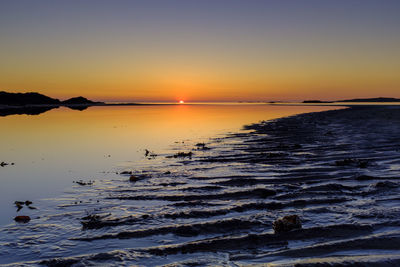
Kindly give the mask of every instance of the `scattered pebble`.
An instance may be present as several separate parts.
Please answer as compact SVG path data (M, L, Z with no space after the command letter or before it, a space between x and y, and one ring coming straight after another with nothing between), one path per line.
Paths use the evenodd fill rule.
M167 158L183 158L187 157L190 158L194 155L193 154L192 152L179 152L177 153L172 156L167 156Z
M82 180L77 180L79 181L74 181L72 182L80 185L82 186L91 185L95 184L94 183L94 181L90 180L86 182Z
M0 167L4 167L8 165L15 165L15 163L11 163L3 162L4 161L0 162Z
M279 233L286 232L290 231L294 229L300 229L302 228L301 221L298 215L288 215L273 222L273 228L275 232L275 233Z
M16 216L14 219L16 222L25 223L29 222L31 219L29 216Z

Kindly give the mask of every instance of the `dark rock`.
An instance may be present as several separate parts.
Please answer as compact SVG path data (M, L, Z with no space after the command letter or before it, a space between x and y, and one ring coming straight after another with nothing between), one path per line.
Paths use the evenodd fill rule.
M130 182L135 182L139 180L139 177L134 175L131 175L129 179Z
M296 215L288 215L273 222L273 228L275 232L275 233L279 233L286 232L290 231L294 229L301 229L302 227L300 218Z
M184 158L186 157L191 158L193 154L192 152L179 152L173 155L174 158Z
M32 219L28 216L17 216L13 219L17 222L26 223L30 221Z
M25 203L25 205L29 206L29 205L33 203L32 201L26 200Z
M207 144L203 143L198 143L195 145L198 150L209 150L210 148L205 145Z
M95 184L94 183L94 181L83 182L85 181L81 180L78 180L80 181L73 181L73 182L82 186L91 185Z
M98 227L101 223L101 217L98 215L89 215L84 217L83 216L81 223L83 227L83 229L92 228L98 228Z

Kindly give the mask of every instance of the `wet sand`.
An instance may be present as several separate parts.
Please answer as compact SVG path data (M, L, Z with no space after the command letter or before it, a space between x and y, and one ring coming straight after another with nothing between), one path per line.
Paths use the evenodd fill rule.
M118 174L120 179L96 182L90 186L77 186L75 194L86 203L85 214L78 210L67 210L74 204L67 200L58 206L66 211L52 217L53 223L70 217L79 221L82 227L79 231L70 231L65 246L90 247L100 252L77 256L76 252L64 251L62 256L26 263L52 266L104 264L125 265L134 264L150 266L168 264L172 266L215 265L231 266L269 264L287 266L346 266L357 263L361 266L391 266L400 264L400 107L370 107L366 106L346 109L304 114L246 126L246 131L211 140L202 147L192 143L176 144L174 153L192 151L193 156L180 158L161 154L141 167L127 168ZM303 228L276 235L272 229L273 220L291 214L300 216ZM32 232L43 231L48 225L30 225ZM3 247L13 245L2 240ZM131 175L135 176L134 182L128 181Z

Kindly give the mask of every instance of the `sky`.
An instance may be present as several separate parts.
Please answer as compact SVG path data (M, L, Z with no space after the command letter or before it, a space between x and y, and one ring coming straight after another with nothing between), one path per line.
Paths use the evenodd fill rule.
M329 100L376 96L400 97L400 1L396 0L226 0L80 0L59 1L55 0L0 0L0 90L15 92L34 91L62 99L80 95L96 100L111 101L263 101L316 99Z

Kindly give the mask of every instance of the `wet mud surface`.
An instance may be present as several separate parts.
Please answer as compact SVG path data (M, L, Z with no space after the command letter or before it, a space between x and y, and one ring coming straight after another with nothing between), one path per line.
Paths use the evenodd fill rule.
M360 107L346 109L304 114L246 126L244 131L209 140L202 146L196 145L197 140L176 144L168 151L137 163L124 163L108 179L96 180L92 183L75 184L71 190L57 199L50 199L32 214L30 223L9 225L0 230L0 257L5 264L61 266L134 265L155 266L159 265L176 266L237 266L269 263L286 266L346 266L357 263L361 266L395 266L400 264L400 109L387 107ZM302 228L277 234L271 229L274 220L293 213L301 218Z

